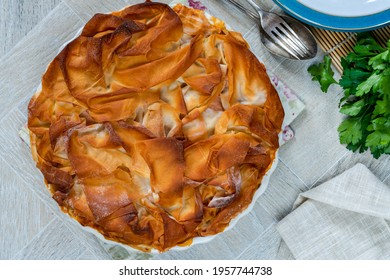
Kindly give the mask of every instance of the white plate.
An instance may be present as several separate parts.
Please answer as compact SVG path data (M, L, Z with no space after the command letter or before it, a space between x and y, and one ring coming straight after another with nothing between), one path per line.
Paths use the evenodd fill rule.
M326 14L335 16L348 17L356 17L372 15L378 13L382 12L390 8L390 0L313 0L296 0L300 3L316 11Z
M293 16L299 20L316 27L335 31L356 32L366 31L376 29L390 24L390 0L272 0L289 14Z

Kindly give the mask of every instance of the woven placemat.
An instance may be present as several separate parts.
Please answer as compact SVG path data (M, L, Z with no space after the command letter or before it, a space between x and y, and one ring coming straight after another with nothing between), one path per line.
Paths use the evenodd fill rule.
M352 51L353 47L356 42L356 33L348 32L337 32L315 28L316 27L309 27L312 32L316 38L319 45L324 51L327 54L332 58L333 64L338 71L342 74L341 58L345 56ZM371 31L373 35L379 43L383 46L385 46L387 41L390 39L390 25L376 30Z

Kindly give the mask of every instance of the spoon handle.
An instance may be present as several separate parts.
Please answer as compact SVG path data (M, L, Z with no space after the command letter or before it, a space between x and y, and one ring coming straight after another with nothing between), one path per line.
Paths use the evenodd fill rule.
M264 17L263 16L265 12L262 8L261 8L252 0L246 0L258 13L260 17Z
M259 16L255 13L249 10L243 6L243 5L238 2L234 0L226 0L235 6L237 8L252 18L252 19L257 20L259 19Z

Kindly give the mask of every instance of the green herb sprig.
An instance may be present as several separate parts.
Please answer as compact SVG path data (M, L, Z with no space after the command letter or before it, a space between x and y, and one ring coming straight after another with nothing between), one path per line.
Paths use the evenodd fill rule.
M331 67L331 58L328 56L324 56L324 60L323 63L315 64L311 65L308 69L308 72L312 75L312 79L313 81L317 81L320 83L321 89L323 92L327 92L330 85L333 84L337 84L336 80L333 78L334 74L334 73Z

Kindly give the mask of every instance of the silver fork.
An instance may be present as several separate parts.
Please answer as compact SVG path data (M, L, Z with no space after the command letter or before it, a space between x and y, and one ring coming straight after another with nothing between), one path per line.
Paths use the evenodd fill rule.
M278 15L274 13L265 11L259 7L256 3L251 0L246 0L256 11L259 15L261 25L264 31L276 44L280 45L284 50L297 59L301 59L307 57L310 50L296 33L285 20ZM236 2L235 4L239 4L234 0L228 0L231 2Z

